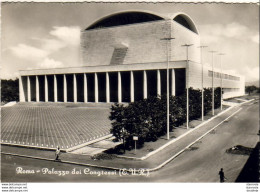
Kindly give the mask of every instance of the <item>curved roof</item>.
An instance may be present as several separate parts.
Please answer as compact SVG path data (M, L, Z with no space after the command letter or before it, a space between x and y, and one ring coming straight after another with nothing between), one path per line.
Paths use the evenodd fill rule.
M173 14L171 17L171 19L182 25L192 31L197 34L199 34L198 30L194 22L189 15L186 14L182 12L180 12Z
M108 16L103 17L95 22L93 24L86 28L86 30L101 28L111 27L115 26L132 24L137 23L149 22L150 21L164 20L165 19L157 14L155 14L150 12L136 11L123 11L125 12L120 12L108 15Z
M192 31L198 34L198 31L192 19L186 14L181 12L173 14L174 15L168 16L164 16L153 12L147 11L140 11L135 10L131 11L126 11L113 13L99 19L85 29L86 30L104 28L117 26L124 25L154 21L163 20L167 20L169 19L175 21L180 24Z

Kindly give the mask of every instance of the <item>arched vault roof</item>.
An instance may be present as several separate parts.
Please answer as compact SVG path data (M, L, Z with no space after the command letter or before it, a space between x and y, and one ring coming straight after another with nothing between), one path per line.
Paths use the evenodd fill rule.
M138 23L142 23L146 22L162 20L173 20L177 22L192 31L198 34L198 31L194 23L190 17L186 14L181 12L179 13L174 14L165 16L161 14L156 13L149 11L131 10L127 10L129 11L118 12L105 16L97 20L92 24L85 29L86 30L87 30L110 27Z
M172 14L170 17L170 19L175 21L179 23L192 31L198 34L199 34L198 30L194 22L190 16L185 13L181 12L177 12L179 13Z

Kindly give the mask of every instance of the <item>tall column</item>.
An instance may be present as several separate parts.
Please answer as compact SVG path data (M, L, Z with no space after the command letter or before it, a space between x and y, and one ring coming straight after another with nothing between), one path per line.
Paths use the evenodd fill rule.
M31 87L30 78L31 77L27 76L27 86L28 92L27 90L28 94L28 102L31 102Z
M46 74L44 79L45 85L45 102L48 102L48 82Z
M98 91L98 77L96 72L94 76L95 76L95 102L98 103L98 96L99 98Z
M134 78L133 71L131 71L130 74L130 96L131 102L134 102Z
M161 79L160 70L157 70L157 95L161 95Z
M57 78L55 74L54 76L54 102L57 102L58 101L57 96L57 90L58 92L57 87Z
M109 103L110 101L110 92L109 79L109 75L107 71L106 73L106 102Z
M84 81L83 79L84 83L83 82L84 89L84 103L87 103L88 102L88 98L87 87L87 76L84 72Z
M39 93L40 95L39 90L39 79L37 75L36 76L36 102L39 102L39 98L40 96Z
M147 74L145 70L143 72L143 95L144 99L147 99Z
M122 93L121 80L121 74L122 73L118 72L118 102L121 103L122 101Z
M23 77L19 76L19 101L21 102L25 102L25 94L23 86L22 78Z
M77 87L76 74L73 74L73 95L74 103L78 102L77 101Z
M63 76L64 81L63 82L64 86L63 84L64 90L63 88L64 94L63 92L64 96L63 94L64 98L64 102L67 102L67 81L65 73Z
M171 74L172 79L171 84L171 95L174 96L176 95L175 81L175 70L173 69L171 69L171 72L172 76Z

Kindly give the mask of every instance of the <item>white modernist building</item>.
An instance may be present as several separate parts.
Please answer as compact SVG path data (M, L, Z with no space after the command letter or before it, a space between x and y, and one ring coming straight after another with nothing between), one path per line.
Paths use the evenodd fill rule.
M166 90L167 80L166 76L168 67L169 71L170 95L179 95L185 92L186 86L201 89L202 85L202 74L204 79L203 87L212 87L212 70L204 67L203 73L200 58L200 38L198 30L190 17L183 13L178 13L168 17L153 13L144 11L127 11L113 14L102 18L95 22L87 28L81 31L81 66L62 68L26 70L20 71L20 101L23 102L95 102L131 102L152 96L161 95L166 94ZM240 76L214 71L214 87L219 87L222 78L224 94L223 98L239 96L244 94L244 78ZM185 44L194 44L189 49L189 54L187 59L186 47L181 46ZM175 38L171 40L162 40L166 38Z

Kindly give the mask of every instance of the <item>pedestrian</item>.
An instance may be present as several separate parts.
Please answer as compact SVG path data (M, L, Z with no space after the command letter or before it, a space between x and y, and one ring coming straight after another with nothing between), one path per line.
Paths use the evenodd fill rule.
M219 172L220 182L222 183L227 179L224 174L223 168L221 168Z
M60 161L59 157L60 155L60 148L58 146L55 153L55 161Z

